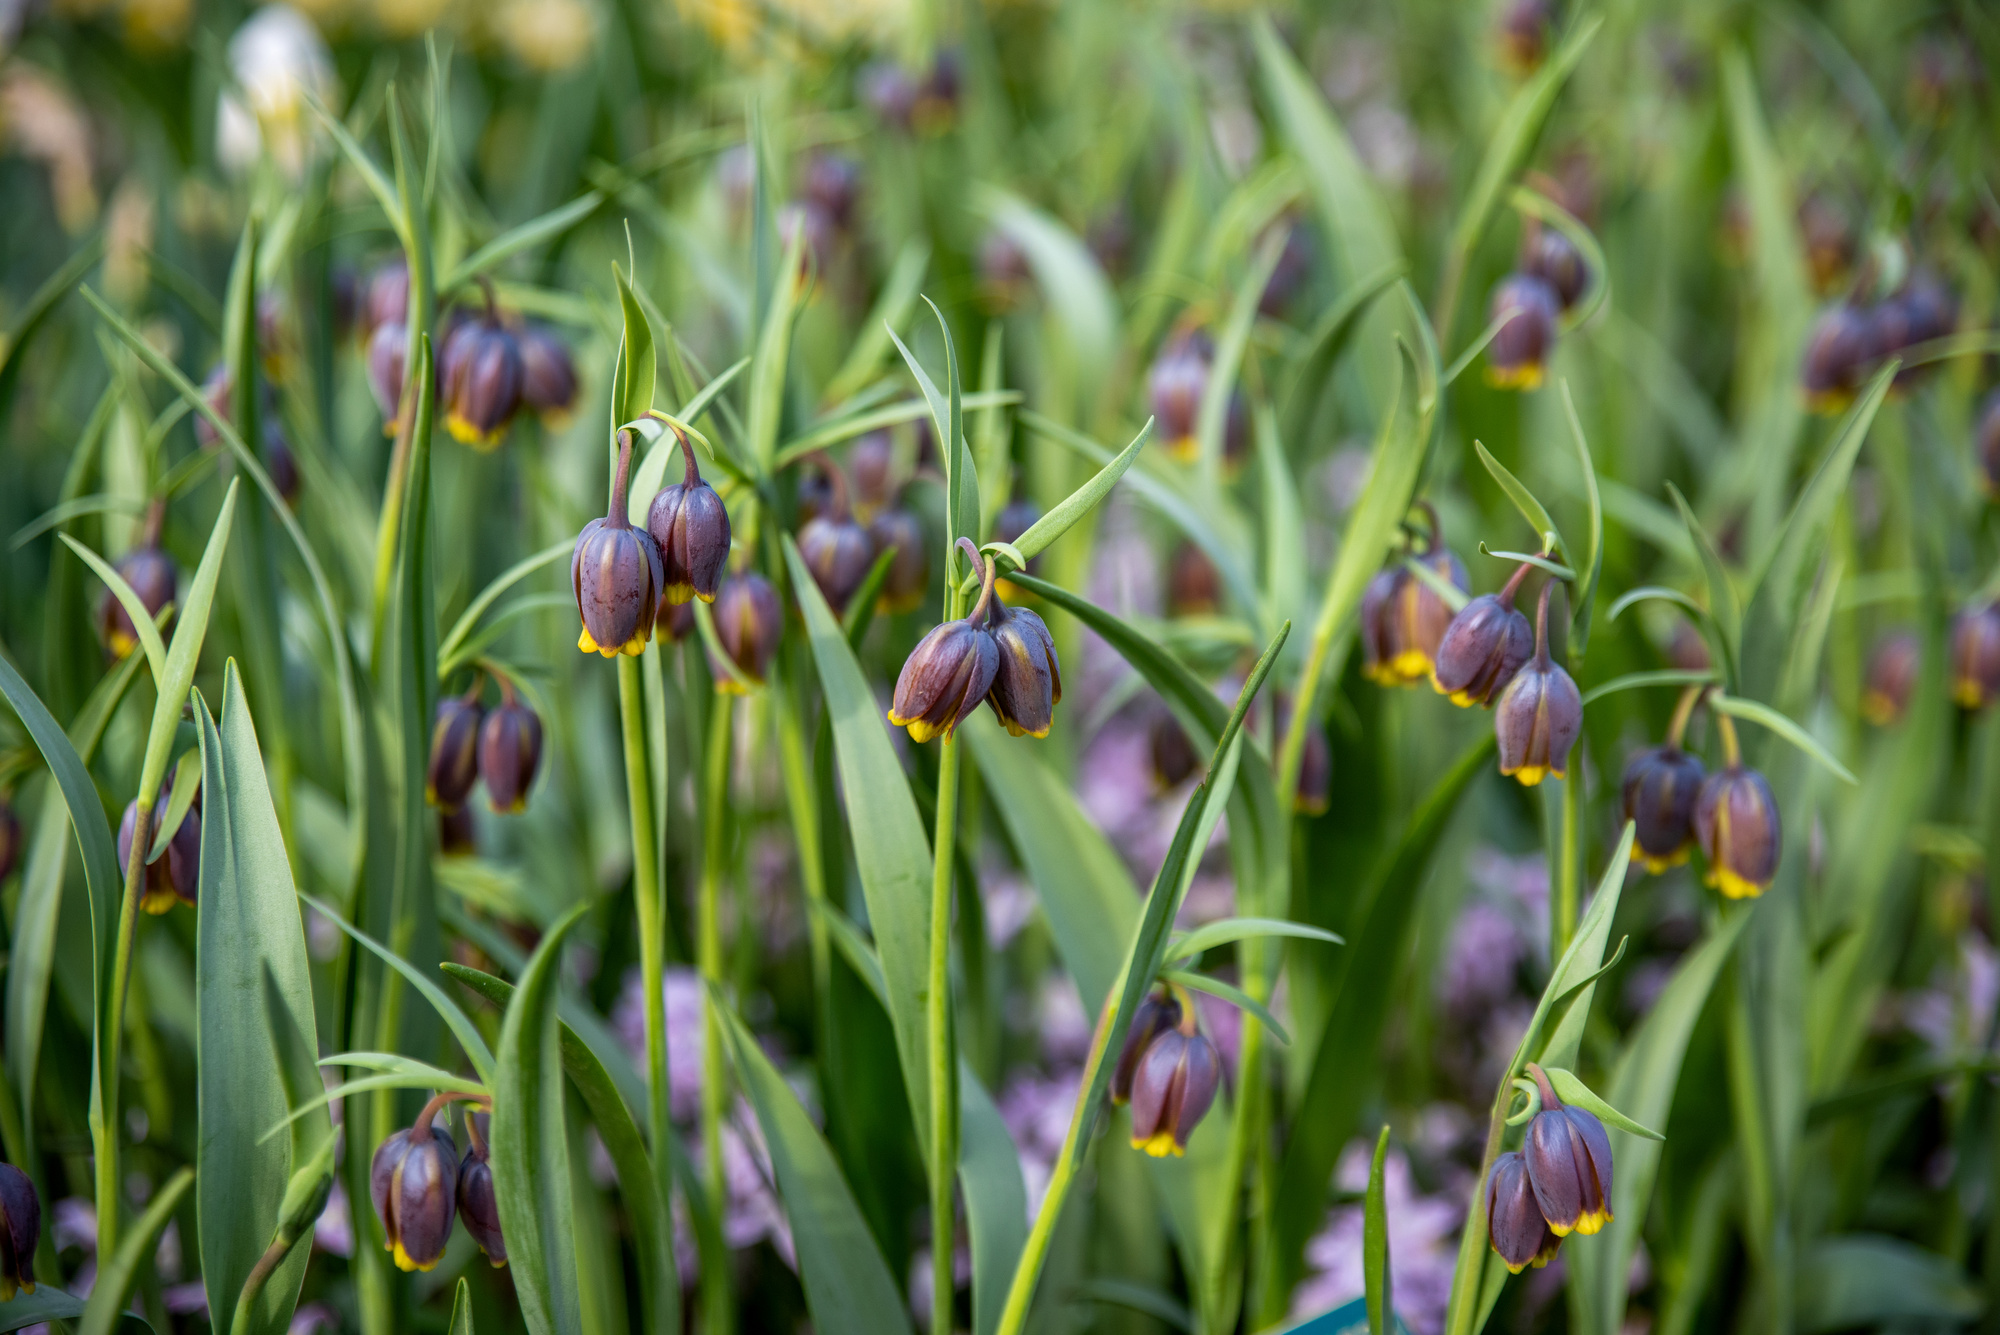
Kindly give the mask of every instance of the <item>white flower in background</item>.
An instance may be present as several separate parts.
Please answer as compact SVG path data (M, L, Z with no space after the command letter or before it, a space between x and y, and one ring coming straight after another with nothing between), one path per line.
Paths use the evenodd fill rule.
M302 175L312 149L311 114L305 95L309 92L325 101L333 95L333 67L323 39L310 20L286 4L271 4L257 11L237 31L229 43L229 63L240 91L225 88L218 99L217 156L224 168L239 173L253 166L266 150L284 175L295 179Z

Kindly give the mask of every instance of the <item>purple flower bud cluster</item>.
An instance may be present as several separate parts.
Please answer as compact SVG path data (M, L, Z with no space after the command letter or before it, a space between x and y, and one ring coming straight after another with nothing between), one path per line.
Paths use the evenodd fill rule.
M1063 698L1060 670L1051 634L1038 614L1023 608L1010 608L993 593L998 564L984 561L969 539L959 540L969 560L982 577L982 596L963 620L948 621L933 629L910 654L898 677L888 718L893 725L908 728L911 739L920 743L939 736L948 740L957 726L983 703L988 703L1011 734L1045 737L1052 726L1054 706Z
M1500 1155L1489 1175L1485 1197L1490 1244L1514 1274L1531 1265L1540 1268L1554 1258L1564 1238L1573 1232L1592 1236L1611 1220L1612 1156L1608 1136L1600 1120L1587 1110L1561 1103L1542 1068L1530 1062L1528 1069L1538 1088L1541 1108L1529 1122L1522 1149Z
M498 814L519 814L523 809L538 768L542 742L542 724L534 710L519 700L513 681L501 676L502 704L489 711L480 703L481 681L476 680L464 696L441 699L436 708L426 779L426 798L445 813L459 813L476 782L485 780L490 808Z
M1876 368L1891 358L1904 357L1919 346L1949 336L1958 327L1959 299L1933 273L1919 269L1894 293L1867 306L1846 300L1823 311L1810 334L1800 375L1809 406L1822 413L1843 410ZM1905 387L1922 374L1924 367L1907 366L1896 374L1896 386Z

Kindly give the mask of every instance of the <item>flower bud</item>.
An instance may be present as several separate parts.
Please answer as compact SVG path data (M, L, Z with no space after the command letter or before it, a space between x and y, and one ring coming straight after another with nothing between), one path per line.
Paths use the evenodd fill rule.
M909 131L920 92L918 81L913 74L894 61L880 60L870 64L861 71L858 91L862 102L881 120L899 130Z
M1541 1067L1531 1063L1528 1069L1539 1088L1542 1108L1529 1122L1522 1151L1532 1192L1550 1231L1560 1238L1574 1232L1586 1236L1595 1234L1611 1219L1612 1159L1609 1139L1599 1118L1584 1109L1561 1104Z
M1713 666L1708 644L1698 629L1686 617L1676 618L1665 652L1669 665L1678 670L1696 672L1709 672Z
M1018 241L1003 228L995 227L985 233L978 247L976 262L981 288L989 307L997 311L1006 311L1020 304L1028 295L1034 276L1028 257Z
M166 606L174 601L177 593L177 576L172 560L158 545L159 526L156 511L138 545L120 559L116 568L155 621ZM99 632L107 649L116 660L127 657L139 644L138 632L123 602L107 589L99 606Z
M835 503L801 527L797 539L799 552L818 587L836 614L844 611L850 598L866 578L875 560L875 550L866 529L852 519L845 501L843 482L837 485Z
M810 155L805 169L803 191L807 200L819 208L835 228L844 230L851 224L861 187L861 170L859 162L851 156L823 150Z
M459 1165L457 1188L457 1210L461 1222L495 1268L506 1266L508 1258L503 1236L486 1142L488 1113L474 1111L466 1118L472 1145Z
M890 504L893 490L894 454L893 440L887 430L877 430L865 434L855 441L847 456L848 471L855 493L857 511L868 513Z
M1544 584L1538 609L1535 656L1508 683L1495 707L1495 725L1501 774L1512 776L1525 786L1536 786L1549 774L1563 779L1569 754L1581 732L1582 706L1580 691L1567 671L1550 659L1547 642L1547 615L1553 584Z
M1141 1057L1160 1034L1179 1025L1181 1018L1181 1007L1170 991L1163 988L1156 992L1150 991L1144 995L1134 1014L1110 1083L1109 1092L1114 1104L1121 1105L1130 1101L1133 1081Z
M438 843L440 855L447 857L471 856L477 851L475 826L469 805L452 810L440 810L438 814Z
M1431 675L1434 688L1460 706L1489 703L1525 664L1534 651L1534 633L1525 616L1514 607L1514 597L1529 567L1522 565L1499 592L1472 598L1451 620L1439 642Z
M392 1134L376 1151L370 1167L371 1197L386 1234L387 1246L399 1270L432 1270L444 1253L455 1215L458 1166L456 1147L448 1131L434 1124L428 1107L415 1127Z
M1574 307L1588 285L1589 273L1584 257L1567 234L1554 227L1536 225L1530 229L1521 263L1523 272L1543 280L1555 294L1561 309L1567 311Z
M406 325L393 321L378 325L368 340L366 359L366 373L371 392L384 421L384 435L395 435L398 429L401 399L408 365L408 342Z
M1198 769L1202 760L1185 731L1169 711L1161 709L1155 715L1149 727L1149 752L1155 784L1163 792L1177 787Z
M4 882L18 863L22 842L22 831L20 823L7 794L0 792L0 882Z
M1311 275L1314 253L1312 234L1294 219L1282 218L1276 225L1285 227L1285 238L1281 251L1259 300L1259 314L1274 318L1281 314L1303 287Z
M718 494L702 479L690 444L684 440L679 443L684 459L684 480L664 488L654 497L648 511L647 530L660 555L665 578L661 594L668 603L686 603L691 597L714 603L730 549L731 529L727 510Z
M1991 703L2000 692L2000 602L1962 611L1954 621L1950 642L1951 689L1954 701L1966 710L1981 710Z
M478 771L486 786L491 810L501 814L514 814L523 811L537 770L542 743L542 726L535 712L515 698L511 684L502 681L504 702L487 716L478 737Z
M524 371L519 346L513 334L489 314L463 323L447 337L439 361L439 383L446 412L445 425L454 439L484 451L496 448L522 401Z
M1879 727L1889 726L1899 720L1907 706L1921 667L1921 645L1916 635L1908 631L1898 631L1884 637L1877 645L1870 660L1867 678L1859 709L1868 722Z
M1037 612L1020 608L1010 609L995 596L988 625L998 650L997 667L987 699L1012 736L1046 737L1052 725L1053 708L1062 698L1060 669L1051 634Z
M266 418L263 431L262 462L279 496L289 508L295 505L301 485L295 456L276 423Z
M1132 1145L1153 1157L1183 1156L1189 1137L1213 1103L1221 1078L1221 1061L1210 1039L1192 1030L1191 1016L1183 1014L1180 1028L1169 1028L1155 1037L1138 1061L1132 1079L1131 1093Z
M1559 327L1560 302L1555 290L1541 277L1518 273L1509 276L1494 291L1491 306L1491 320L1505 320L1488 346L1487 381L1498 388L1533 390L1542 383L1547 359L1556 343Z
M1874 364L1877 330L1871 327L1871 320L1853 306L1845 303L1828 308L1819 318L1810 335L1804 357L1802 383L1810 409L1828 414L1844 408L1859 388L1865 372Z
M522 369L521 402L553 430L567 425L578 394L578 377L568 346L546 326L530 321L519 331L516 338Z
M36 1284L33 1265L41 1234L41 1209L39 1199L31 1180L23 1171L11 1164L0 1163L0 1302L11 1302L18 1292L34 1293Z
M764 682L783 631L784 610L775 589L765 577L751 571L725 580L715 606L714 618L718 639L737 669L755 685ZM717 675L716 687L727 692L740 692L744 689L726 675Z
M1783 842L1778 807L1765 778L1758 772L1733 763L1705 779L1697 798L1694 816L1696 835L1709 866L1705 881L1732 900L1760 896L1774 878Z
M1171 614L1177 616L1196 616L1213 615L1219 610L1222 600L1222 582L1220 573L1206 554L1191 541L1183 539L1175 548L1168 573L1167 603Z
M1362 672L1367 679L1385 686L1401 684L1403 680L1394 667L1399 651L1395 636L1396 624L1391 614L1398 588L1412 577L1399 564L1379 571L1365 587L1359 610L1359 634L1363 655Z
M930 631L908 657L899 674L887 718L894 726L907 727L912 740L921 743L941 735L948 740L956 726L974 711L985 698L998 673L1000 652L993 634L985 625L993 581L993 566L985 564L982 596L970 615L961 620L948 620ZM961 539L977 569L982 565L969 539Z
M456 809L462 806L478 777L477 755L480 730L485 712L478 699L479 686L477 682L465 697L447 697L439 700L436 707L426 778L426 797L432 805L445 809Z
M1561 1239L1551 1231L1535 1199L1528 1175L1525 1156L1519 1152L1506 1152L1497 1157L1487 1184L1486 1199L1489 1239L1494 1251L1502 1257L1511 1273L1517 1273L1531 1265L1539 1269L1556 1256Z
M912 610L922 602L928 586L928 558L921 522L909 511L897 507L883 510L876 514L868 529L872 552L877 559L885 551L893 553L882 587L881 603L888 611L901 613Z
M1214 344L1203 330L1192 330L1172 338L1157 356L1148 375L1148 389L1152 415L1157 419L1159 435L1170 457L1191 462L1200 449L1196 435L1200 406L1206 391Z
M1329 809L1332 777L1332 760L1329 742L1323 727L1308 725L1304 735L1296 793L1296 807L1307 815L1322 815Z
M607 658L621 652L634 656L641 654L652 632L655 613L665 585L660 551L647 531L630 526L626 498L632 447L630 430L619 432L620 454L611 505L605 517L588 522L579 535L572 557L572 586L582 624L577 648L584 652L596 652Z
M1975 441L1975 452L1983 486L1989 498L2000 498L2000 387L1988 393L1982 401L1977 422Z
M1533 73L1543 62L1554 20L1551 0L1507 0L1501 11L1497 31L1498 55L1502 67L1520 78Z
M150 914L164 914L178 902L195 907L198 895L201 835L199 793L161 854L143 867L140 907ZM118 843L118 855L121 872L129 866L138 817L138 800L129 802L121 822ZM149 847L157 839L159 828L169 814L173 777L170 773L156 801L147 838Z
M1686 860L1694 841L1693 816L1698 793L1706 775L1701 760L1671 743L1635 752L1627 761L1622 778L1623 816L1636 824L1635 846L1642 866L1655 875Z
M369 339L383 325L406 325L409 301L409 276L406 262L400 257L381 265L369 276L362 313L362 336Z

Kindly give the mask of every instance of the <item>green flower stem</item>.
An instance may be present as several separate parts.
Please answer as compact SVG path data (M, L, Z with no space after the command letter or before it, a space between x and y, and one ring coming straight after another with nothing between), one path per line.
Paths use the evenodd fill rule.
M110 1256L116 1253L119 1228L119 1078L122 1065L124 1016L126 1005L126 981L129 977L146 853L152 838L152 812L158 797L156 778L150 792L142 781L132 843L125 867L124 889L121 897L107 1014L102 1021L103 1064L100 1073L99 1124L93 1127L95 1139L95 1191L100 1255Z
M948 733L941 743L936 813L927 1014L931 1132L932 1282L932 1329L935 1335L948 1335L952 1328L954 1216L953 1193L956 1159L949 961L951 898L959 793L958 741Z
M645 1027L648 1082L648 1131L656 1178L665 1199L671 1185L666 1139L671 1135L666 1034L664 1020L664 901L653 814L640 660L628 655L618 656L618 676L624 756L633 851L634 896L645 1003Z
M1551 959L1561 960L1575 934L1580 909L1580 856L1581 740L1573 750L1567 767L1570 772L1562 779L1557 844L1551 851L1552 874Z
M249 1335L254 1327L254 1310L270 1277L286 1258L300 1239L274 1238L246 1278L233 1313L230 1335Z
M724 964L720 920L720 902L734 694L719 690L714 693L705 755L702 868L699 889L697 962L704 981L716 987L722 986ZM703 1083L701 1112L705 1175L712 1210L719 1220L725 1206L727 1189L722 1156L721 1129L727 1095L721 1019L715 1010L712 990L704 1014ZM703 1258L701 1273L703 1329L721 1335L732 1329L731 1299L726 1255L718 1248L718 1254Z

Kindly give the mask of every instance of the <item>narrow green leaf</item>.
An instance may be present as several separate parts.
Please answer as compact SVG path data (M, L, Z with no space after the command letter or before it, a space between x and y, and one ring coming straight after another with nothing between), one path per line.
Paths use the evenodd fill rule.
M464 1078L436 1069L413 1069L424 1064L412 1062L412 1069L395 1069L335 1085L294 1108L284 1117L265 1130L258 1139L259 1144L271 1140L307 1116L336 1102L362 1093L394 1089L445 1091L473 1094L491 1094L490 1089L479 1081Z
M1565 565L1574 569L1577 564L1571 551L1545 507L1519 479L1489 452L1481 442L1474 441L1476 454L1488 472L1541 540L1553 543L1553 549L1561 554Z
M13 394L25 364L24 355L61 301L73 291L104 254L106 240L103 228L92 232L62 264L44 280L21 308L13 326L0 341L0 419L5 419L11 409Z
M1024 569L1027 562L1049 547L1076 523L1100 504L1130 468L1152 436L1155 420L1149 417L1133 440L1117 455L1104 464L1092 477L1034 523L1012 543L1008 563L1015 570ZM968 571L964 587L977 587L977 579ZM988 544L988 550L1002 549L1008 544Z
M1238 988L1224 981L1182 969L1166 968L1161 971L1159 976L1188 988L1215 996L1254 1016L1277 1037L1280 1043L1289 1045L1290 1038L1287 1030L1265 1006Z
M1227 943L1258 936L1288 937L1345 945L1344 939L1337 934L1314 926L1278 919L1231 917L1210 922L1173 941L1166 957L1171 960L1196 958L1206 951Z
M614 421L628 422L641 416L652 407L657 372L654 335L650 322L625 273L614 264L613 269L624 325L619 357L619 374L615 388Z
M1529 186L1516 184L1508 200L1517 211L1552 226L1570 240L1583 259L1587 283L1585 290L1561 317L1560 330L1567 332L1586 324L1609 299L1611 286L1609 265L1600 242L1587 226L1561 206Z
M453 1307L447 1335L475 1335L469 1284L465 1277L461 1276L455 1286Z
M453 267L438 283L438 291L441 297L470 282L516 253L560 236L595 212L605 201L604 195L594 189L569 202L503 232Z
M1578 460L1587 506L1587 542L1579 568L1584 574L1584 585L1575 593L1569 647L1573 667L1581 664L1587 649L1594 612L1594 605L1603 567L1603 515L1595 468L1566 377L1560 385L1565 410Z
M519 561L493 580L466 608L438 648L438 655L441 662L450 660L471 634L484 614L505 591L535 571L554 563L572 552L575 545L572 541L566 540L545 548Z
M1573 583L1578 573L1568 566L1536 554L1509 550L1491 549L1482 541L1478 548L1482 555L1512 562L1531 565L1560 580Z
M1742 624L1737 592L1712 539L1701 525L1692 508L1677 487L1669 481L1666 486L1701 561L1709 593L1709 624L1719 641L1720 655L1727 679L1733 681L1736 677L1737 647L1740 643Z
M747 452L754 468L766 473L771 469L783 415L784 395L793 329L805 283L800 273L804 262L804 230L798 230L787 245L755 343L747 393Z
M733 473L739 471L736 465L721 457L711 441L692 425L727 387L750 365L750 357L740 359L713 378L690 398L678 413L670 415L653 410L653 416L636 419L631 425L652 443L633 470L628 491L628 503L633 523L641 524L654 496L666 483L668 470L679 448L671 432L662 429L661 417L670 417L672 423L705 448L710 459Z
M196 1170L184 1166L157 1189L138 1220L124 1233L113 1256L99 1268L94 1286L78 1324L78 1335L108 1335L121 1324L135 1319L125 1309L141 1267L150 1262L160 1235L194 1182Z
M919 1142L928 1154L929 1102L927 996L932 866L929 842L878 704L849 643L788 536L783 548L831 723L841 790L847 797L848 825L869 919L881 957L890 999L888 1008Z
M1710 671L1667 669L1626 674L1603 683L1584 693L1580 702L1586 707L1597 700L1609 695L1631 689L1665 685L1680 686L1708 683L1717 681L1717 675Z
M1699 620L1707 620L1710 611L1689 595L1679 590L1663 586L1640 586L1629 590L1614 601L1607 614L1607 620L1614 621L1626 610L1642 601L1658 599L1673 602L1690 612Z
M820 420L779 447L774 457L773 471L779 471L816 452L879 429L921 419L929 415L931 408L925 399L911 399L880 406L873 403ZM993 410L1018 404L1024 397L1018 390L996 390L991 392L982 391L964 395L960 403L964 410ZM895 387L884 382L884 386L892 391Z
M1781 737L1831 773L1850 784L1859 784L1857 777L1804 728L1778 711L1757 701L1717 692L1708 697L1710 706L1718 712L1759 724Z
M1391 1129L1386 1124L1379 1133L1372 1159L1364 1206L1363 1270L1369 1335L1391 1335L1394 1322L1391 1282L1389 1228L1387 1215L1385 1167Z
M265 776L263 758L233 659L225 668L221 732L197 692L195 712L201 747L204 797L196 965L196 1003L199 1020L198 1220L203 1281L216 1328L229 1330L244 1281L271 1242L285 1190L305 1142L316 1145L331 1133L324 1114L296 1130L291 1142L264 1142L263 1131L323 1085L310 1057L317 1043L309 962L289 863ZM265 1285L250 1330L282 1333L290 1324L310 1249L295 1249Z
M1301 618L1306 614L1306 563L1299 557L1306 549L1302 503L1277 427L1277 419L1268 406L1260 403L1254 414L1259 466L1262 479L1264 544L1263 561L1264 588L1263 617L1266 626L1281 620Z
M1664 1135L1645 1126L1613 1107L1592 1091L1571 1071L1565 1068L1553 1067L1544 1069L1555 1091L1565 1104L1572 1104L1593 1113L1608 1127L1643 1139L1661 1142L1665 1140Z
M532 1335L578 1335L581 1329L569 1160L555 1005L561 944L590 909L580 904L549 929L534 953L503 1019L493 1086L495 1097L490 1136L492 1169L510 1266L524 1319Z
M830 1150L791 1089L725 1000L712 990L710 1004L722 1017L724 1034L736 1071L756 1112L770 1155L778 1191L791 1226L800 1272L815 1330L825 1335L891 1335L912 1330L899 1287L885 1263Z
M1026 1187L1017 1148L986 1087L961 1056L958 1074L960 1105L960 1184L964 1199L972 1259L973 1335L993 1335L998 1326L1010 1283L1027 1237L1028 1204Z
M196 751L190 750L182 755L175 768L175 781L165 817L158 825L146 856L148 864L155 862L165 851L173 836L180 828L200 791L202 778L201 762Z
M112 565L65 531L57 535L104 583L126 612L134 627L146 661L156 683L165 683L166 648L149 610L137 593Z
M1404 276L1404 267L1398 263L1384 266L1349 283L1301 341L1288 366L1280 398L1284 440L1304 440L1311 424L1311 416L1337 365L1351 343L1372 303Z

